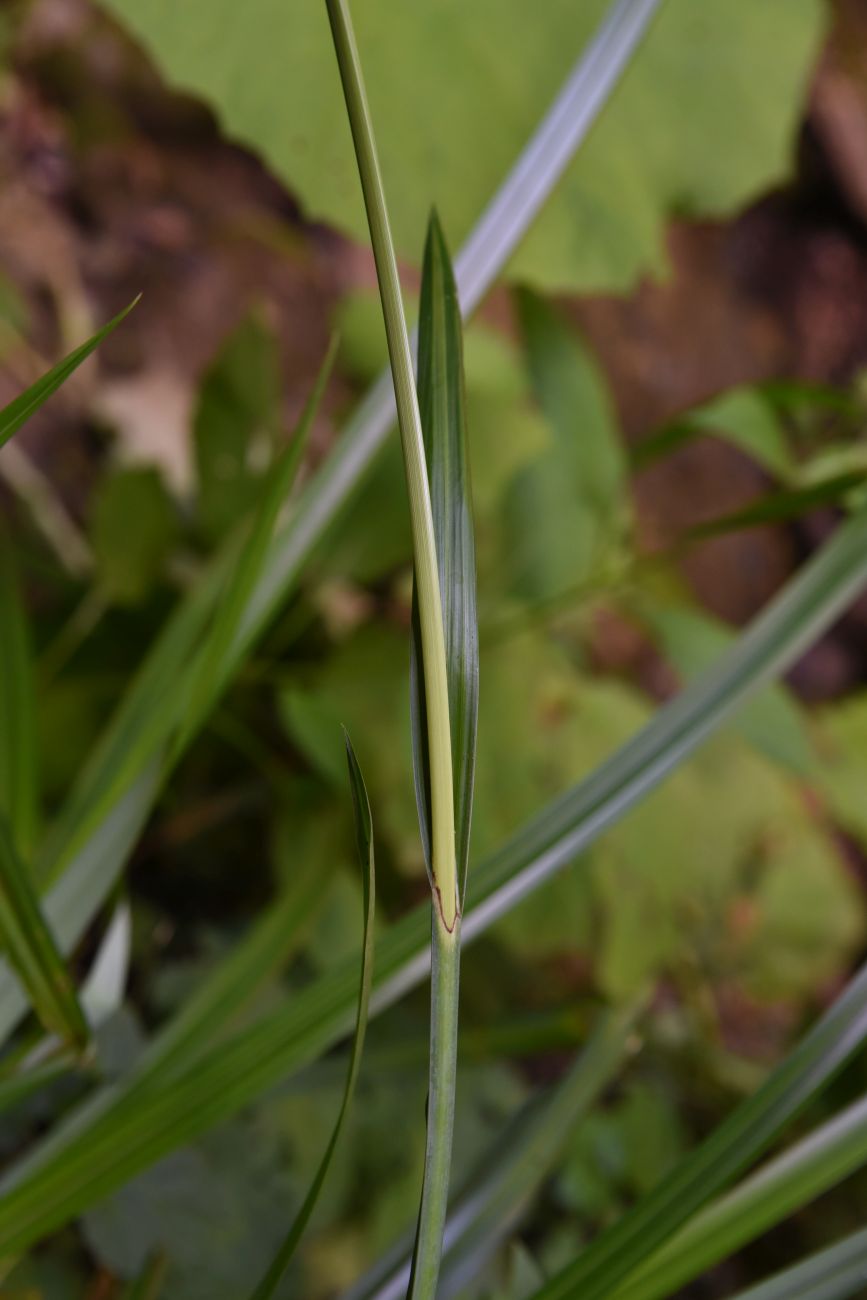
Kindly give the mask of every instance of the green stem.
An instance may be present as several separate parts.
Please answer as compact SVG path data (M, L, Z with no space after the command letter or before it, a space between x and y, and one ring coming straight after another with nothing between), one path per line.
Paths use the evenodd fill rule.
M456 867L451 744L445 650L437 558L422 429L412 359L382 181L356 43L346 0L326 0L358 165L376 265L393 379L409 498L416 580L421 627L431 786L432 824L432 876L438 909L447 930L454 930L460 912Z
M422 1194L408 1300L433 1300L436 1294L447 1211L452 1143L457 1056L460 948L460 916L452 930L448 930L435 909L432 920L431 1029L426 1154Z

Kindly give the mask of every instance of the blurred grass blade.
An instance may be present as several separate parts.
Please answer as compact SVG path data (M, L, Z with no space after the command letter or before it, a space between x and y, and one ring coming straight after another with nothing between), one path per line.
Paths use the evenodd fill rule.
M424 436L438 564L446 652L454 793L456 856L460 899L464 897L469 850L476 752L478 701L478 640L474 536L465 408L462 329L456 287L447 248L437 214L431 213L425 248L420 307L418 374L418 396ZM425 700L422 687L420 630L414 594L411 676L414 769L418 812L426 860L430 875L430 779L427 760Z
M862 1098L751 1175L742 1183L695 1215L671 1240L614 1293L612 1300L659 1300L679 1292L681 1288L855 1172L867 1162L867 1098Z
M32 880L13 843L5 818L0 817L0 941L32 1004L33 1009L45 1028L76 1047L83 1048L88 1041L88 1030L73 984L42 911Z
M850 1296L863 1295L867 1284L867 1228L852 1234L755 1286L737 1293L733 1300L847 1300Z
M865 473L861 470L845 473L802 488L785 489L767 494L744 508L689 529L686 535L687 540L697 540L754 527L801 517L810 510L829 505L842 506L852 492L865 486Z
M634 1272L686 1222L764 1152L783 1129L838 1072L867 1038L867 968L865 964L834 1004L749 1099L743 1103L696 1149L679 1162L658 1187L598 1238L574 1261L537 1293L540 1300L554 1300L581 1294L583 1300L611 1299L620 1283Z
M150 812L169 769L169 746L173 734L187 716L199 646L208 642L208 624L243 552L236 537L182 602L161 635L90 758L79 781L47 837L36 864L39 884L52 886L45 901L46 911L62 948L68 951L76 943L111 889ZM0 1042L27 1008L15 984L0 965ZM327 364L320 372L293 438L302 446L320 400L328 374ZM223 666L224 683L241 662L248 646L242 630L237 630Z
M38 820L39 801L34 682L27 621L16 578L11 539L0 531L0 812L6 816L13 842L21 855L28 859L33 850Z
M200 729L216 700L222 693L236 665L232 651L252 593L260 578L278 518L294 484L308 440L313 417L332 370L336 354L337 338L332 337L306 409L293 438L277 458L267 477L250 531L227 583L218 600L212 626L198 655L193 673L192 696L175 743L177 753L183 752L192 736Z
M75 1064L67 1054L61 1054L38 1065L28 1068L22 1068L0 1076L0 1115L16 1107L57 1080L68 1075Z
M584 850L686 758L758 687L783 670L843 611L867 580L867 510L847 521L756 620L718 664L655 715L654 720L591 775L540 812L495 853L473 868L462 930L466 938L476 936ZM166 1087L149 1090L147 1106L128 1106L136 1076L71 1117L3 1179L5 1195L0 1202L0 1255L20 1250L165 1154L223 1120L338 1041L350 1029L357 986L357 965L349 962L226 1039ZM430 910L425 903L392 926L378 946L377 975L370 1010L378 1012L425 979L429 970ZM846 993L834 1051L844 1054L858 1046L867 1017L867 969ZM663 1243L661 1237L642 1256Z
M92 353L99 345L123 320L139 300L138 296L128 306L84 343L44 375L33 385L7 405L0 413L0 448L26 423L34 413Z
M519 244L617 84L662 0L616 0L570 73L559 94L464 245L455 265L461 311L466 315L475 309ZM124 783L111 789L105 775L113 769L109 750L116 745L115 757L127 751L118 733L145 725L151 706L147 688L162 671L169 686L198 633L189 626L197 614L203 624L220 582L215 572L203 582L194 614L185 604L158 643L100 748L104 797L100 806L76 795L59 822L42 863L41 880L55 881L64 874L63 889L47 905L64 949L73 946L107 896L148 813L148 783L155 779L141 756L133 788ZM238 663L286 598L303 565L335 516L350 498L392 427L395 415L392 377L386 371L372 386L322 467L302 494L291 520L273 539L261 575L247 607L236 650ZM0 1042L26 1009L15 984L0 965ZM119 802L127 809L124 834L117 828ZM105 834L104 822L115 821L114 839Z
M309 1221L322 1187L354 1093L359 1073L367 1023L373 971L375 895L375 872L370 805L362 774L348 734L345 734L357 849L362 870L364 915L361 968L355 1027L342 1102L332 1134L314 1179L282 1245L269 1270L253 1294L250 1300L270 1300L282 1278Z
M465 1280L468 1260L484 1260L513 1227L558 1158L572 1129L615 1077L627 1054L637 1018L633 1008L603 1015L590 1040L556 1087L532 1099L496 1141L458 1196L452 1199L445 1234L439 1294L444 1298L452 1295L455 1277ZM398 1300L405 1295L410 1272L412 1237L393 1250L349 1292L344 1300Z
M123 1002L129 970L132 946L132 914L130 904L124 900L117 906L86 978L81 984L80 1001L86 1013L89 1024L94 1027L103 1023L119 1010Z
M162 1293L168 1272L168 1259L163 1253L155 1253L145 1264L139 1276L123 1293L123 1300L158 1300Z

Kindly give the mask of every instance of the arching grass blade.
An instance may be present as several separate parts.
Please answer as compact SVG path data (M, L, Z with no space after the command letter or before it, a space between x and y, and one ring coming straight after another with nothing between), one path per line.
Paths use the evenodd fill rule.
M677 1293L682 1287L862 1167L867 1161L867 1098L862 1098L762 1167L729 1192L701 1210L623 1286L617 1289L613 1300L659 1300Z
M321 1190L353 1096L359 1073L367 1022L373 970L375 895L375 872L370 805L361 770L348 735L345 735L357 849L362 870L364 918L360 982L355 1027L343 1097L337 1119L321 1163L305 1198L273 1263L252 1295L251 1300L270 1300L294 1253L312 1213Z
M795 1265L740 1293L731 1300L846 1300L850 1297L863 1294L867 1283L867 1229L863 1229L844 1238L828 1248L812 1255Z
M86 342L77 348L30 387L0 411L0 448L26 423L34 413L96 349L99 345L123 320L139 300L138 296L122 311L97 332Z

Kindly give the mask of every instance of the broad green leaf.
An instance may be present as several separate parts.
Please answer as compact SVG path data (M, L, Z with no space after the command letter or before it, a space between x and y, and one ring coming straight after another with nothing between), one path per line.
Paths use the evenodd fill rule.
M175 508L158 471L150 466L117 470L100 484L93 501L90 534L98 578L108 599L123 604L136 604L146 597L161 576L177 536L178 526Z
M661 1300L676 1293L687 1284L852 1174L867 1162L867 1101L861 1099L763 1166L743 1182L698 1213L671 1240L614 1293L612 1300Z
M251 314L234 330L204 377L194 418L193 429L198 494L196 504L198 526L209 540L217 542L233 529L237 520L247 515L259 492L252 464L255 455L272 451L278 429L280 388L276 339L256 314Z
M734 722L737 730L760 751L802 776L815 773L816 758L804 718L796 702L783 685L773 685L755 697ZM707 669L735 640L737 633L700 609L642 601L641 612L666 656L679 675L688 681Z
M137 303L138 297L85 343L76 349L0 412L0 448L4 445L26 422L39 407L46 401L121 322Z
M839 998L751 1097L744 1102L697 1148L684 1158L657 1188L597 1239L573 1262L538 1291L539 1300L555 1300L579 1294L589 1300L612 1297L617 1287L675 1234L680 1227L767 1150L778 1135L839 1072L867 1037L867 965L862 967Z
M442 1293L450 1295L455 1277L465 1278L468 1260L481 1262L512 1229L562 1151L566 1137L602 1093L623 1062L635 1024L635 1008L603 1016L592 1037L563 1078L552 1090L530 1100L475 1168L466 1185L452 1198L444 1239L441 1283ZM412 1247L411 1238L398 1245L353 1288L345 1300L396 1300L406 1294Z
M233 652L251 596L260 577L280 511L284 507L305 451L315 405L330 375L337 344L333 339L319 374L306 417L302 418L296 435L278 457L267 478L254 514L251 528L241 547L240 553L224 588L220 591L212 623L191 670L192 681L191 698L176 741L177 751L183 751L192 735L201 728L215 701L223 692L237 661Z
M735 209L788 174L805 81L822 32L823 9L815 0L702 0L668 0L613 102L514 261L515 274L538 285L623 289L641 273L665 269L664 222L672 210L716 214ZM524 0L428 1L410 7L372 0L358 7L358 39L367 76L398 252L412 260L433 199L448 230L463 238L606 10L606 0L548 0L544 23ZM366 227L322 3L298 0L291 7L264 0L240 9L228 0L198 0L181 8L166 0L109 0L107 5L144 44L171 82L203 97L217 110L228 134L255 148L299 196L309 217L326 220L363 242Z
M820 1251L755 1286L737 1293L733 1300L843 1300L862 1293L867 1280L867 1230L861 1230L844 1238L825 1250Z
M88 1040L88 1028L77 999L74 985L43 913L28 869L17 853L6 819L0 816L0 941L32 1004L33 1009L45 1027L74 1046L83 1048Z
M575 587L604 562L624 538L629 515L625 484L625 464L608 395L589 353L550 306L527 289L515 294L533 393L550 431L552 441L547 451L513 477L506 496L504 512L508 536L503 558L511 571L514 593L527 599L547 600Z
M13 842L23 856L28 857L33 849L39 812L39 786L35 716L34 678L27 622L15 571L11 540L0 533L0 813L6 817Z
M546 300L525 289L515 295L533 391L553 433L559 460L565 473L571 478L576 495L585 501L600 526L613 530L622 525L629 510L626 495L626 458L620 444L609 394L587 348Z
M346 742L357 849L363 878L364 914L361 970L356 1019L344 1092L338 1116L329 1142L309 1190L274 1261L252 1295L252 1300L270 1300L286 1270L306 1227L318 1199L354 1093L359 1073L368 1016L373 974L374 920L375 908L375 876L371 813L363 777L348 734Z
M429 221L424 260L419 331L418 390L428 472L441 597L448 686L455 820L455 847L460 899L464 896L469 852L476 755L479 661L474 538L464 389L462 327L450 258L436 213ZM423 685L421 636L417 600L414 592L412 653L413 759L418 814L427 865L431 874L431 819L426 710Z
M144 1105L130 1105L130 1086L97 1096L85 1115L73 1115L4 1178L0 1215L0 1255L21 1250L175 1147L208 1130L339 1040L351 1027L358 966L352 962L320 978L314 985L222 1042L166 1088L154 1090ZM836 617L867 580L867 514L851 518L758 619L718 665L657 714L653 721L583 782L553 802L472 871L463 936L471 940L576 857L681 762L759 686L791 664L816 635ZM824 1083L844 1057L856 1049L867 1026L867 971L857 980L773 1081L772 1096L789 1079L798 1102L813 1082ZM424 979L429 968L430 911L426 902L393 926L378 946L374 1009L381 1010ZM701 1206L693 1194L684 1197L675 1227ZM767 1088L758 1095L757 1108L763 1112L770 1096ZM743 1150L731 1147L735 1177ZM659 1236L642 1255L662 1244ZM707 1200L722 1184L709 1187Z

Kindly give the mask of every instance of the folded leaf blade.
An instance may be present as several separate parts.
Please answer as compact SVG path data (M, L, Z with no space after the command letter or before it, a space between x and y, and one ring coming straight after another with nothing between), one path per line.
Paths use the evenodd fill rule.
M456 856L460 899L464 896L470 839L475 766L478 705L478 634L476 604L475 550L464 387L462 326L456 286L449 255L439 220L434 212L429 224L424 257L419 326L418 395L424 437L439 574L447 668L455 814ZM413 756L418 812L427 863L430 873L430 787L419 617L414 600L412 652Z

